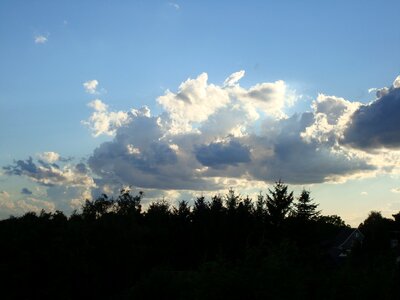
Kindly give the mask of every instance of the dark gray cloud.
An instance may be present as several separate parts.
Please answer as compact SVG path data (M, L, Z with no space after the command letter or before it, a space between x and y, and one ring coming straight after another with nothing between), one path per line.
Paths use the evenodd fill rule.
M37 162L33 161L32 156L27 159L14 161L14 164L3 167L6 175L24 176L44 186L64 185L77 186L91 186L93 183L93 179L89 175L81 173L67 165L62 168L58 165L54 163L48 163L40 159Z
M381 148L400 148L400 88L392 88L380 98L369 105L363 105L352 115L350 123L344 133L344 137L340 142L355 148L370 150Z
M32 195L32 191L27 188L26 189L25 187L21 189L21 194L28 195Z
M76 171L82 174L86 174L90 171L89 170L86 165L87 164L81 163L77 163L75 167Z
M345 152L339 151L335 151L328 145L321 144L314 141L308 142L301 138L300 134L304 129L312 124L314 118L313 113L305 113L280 121L277 125L277 134L271 141L266 137L257 137L253 144L257 145L259 153L256 163L252 165L249 171L256 178L260 180L273 181L281 179L286 182L296 184L321 183L336 177L342 177L365 171L370 171L375 169L375 167L362 160L352 157L351 159ZM262 155L263 149L270 149L271 154L266 155Z
M3 167L4 171L5 169L5 174L10 175L15 175L20 176L25 173L34 174L36 174L38 171L36 164L33 161L32 157L30 157L26 160L19 160L15 161L13 165L11 165Z
M232 178L265 181L269 182L280 179L293 184L318 183L340 179L357 174L373 171L375 167L362 159L352 156L344 149L335 146L332 141L305 140L301 134L316 121L316 114L327 111L331 112L328 117L335 123L345 110L337 99L328 103L320 103L319 111L300 114L284 119L269 119L256 131L250 131L243 135L233 136L232 132L246 132L246 128L254 122L251 114L241 110L237 105L220 109L198 127L197 132L169 134L168 127L157 117L150 117L150 115L138 115L129 122L116 130L116 135L112 141L102 143L93 153L88 161L90 168L97 176L96 183L99 188L109 185L117 186L130 185L142 188L166 189L209 190L224 188L218 178Z
M195 159L188 157L170 141L164 138L165 130L160 123L158 118L142 114L138 114L126 125L117 129L116 135L112 141L102 143L99 147L95 149L88 161L91 170L99 177L95 182L99 187L107 185L121 186L122 185L130 185L143 188L174 189L192 189L197 190L210 189L216 188L213 184L195 174L194 169L202 166ZM193 147L192 143L188 143L188 147Z
M229 165L236 165L239 163L246 163L250 162L250 151L248 147L241 144L238 141L233 140L226 142L211 143L208 145L203 145L195 147L195 153L197 160L205 166L216 168L220 168Z

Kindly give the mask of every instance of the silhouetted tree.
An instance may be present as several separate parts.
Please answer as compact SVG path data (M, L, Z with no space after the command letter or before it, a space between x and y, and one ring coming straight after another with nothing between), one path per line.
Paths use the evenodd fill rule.
M214 195L211 200L210 207L210 209L213 215L219 215L224 213L225 207L224 208L222 197L219 195Z
M323 223L337 227L349 227L341 217L337 215L328 215L326 216L319 216L318 219L319 222Z
M145 215L146 219L150 221L148 222L159 224L163 224L161 223L167 224L168 221L171 215L170 206L170 204L164 199L157 201L150 204Z
M116 198L103 195L94 200L85 203L81 212L76 211L68 218L61 212L29 212L20 217L0 220L0 268L1 296L6 299L108 299L253 299L400 299L399 284L400 280L399 271L395 264L394 249L390 249L388 233L392 230L398 230L399 214L394 215L396 221L385 218L378 212L372 212L359 228L366 238L358 251L354 251L341 262L333 261L329 255L339 233L348 231L345 222L338 216L324 216L319 214L309 192L303 191L293 209L299 218L287 217L293 202L293 193L288 191L288 186L279 181L269 191L268 196L259 195L255 205L249 197L242 197L230 189L226 195L214 195L209 203L203 195L194 200L193 209L187 201L180 201L175 208L164 200L151 203L145 211L141 209L142 192L134 195L124 188ZM300 218L307 220L316 220L311 222L299 222Z
M360 224L359 228L361 232L365 235L365 239L364 244L367 251L375 252L381 252L389 249L390 245L390 232L393 226L394 221L383 217L381 213L376 211L371 211L366 219Z
M129 188L125 188L120 191L120 195L118 197L116 201L117 207L118 205L118 213L122 215L128 215L132 216L139 215L141 211L141 201L143 197L144 194L141 190L137 195L133 196L131 193L131 191Z
M187 201L181 200L183 201L179 201L178 206L178 208L174 207L173 210L173 215L180 221L178 222L184 223L189 222L191 217L191 213L190 208Z
M204 222L208 217L208 213L210 208L209 204L206 200L204 196L203 195L201 196L196 198L193 209L193 220L196 222Z
M291 205L294 199L293 192L288 193L288 186L283 183L284 182L280 181L276 182L272 190L268 188L269 194L267 194L266 206L271 223L276 226L280 225L291 209Z
M314 203L310 196L310 191L303 189L300 196L298 197L297 202L298 203L294 203L294 217L298 218L300 220L305 221L314 220L320 215L320 211L317 211L318 204Z
M230 188L227 195L226 196L226 200L225 200L228 213L233 213L237 208L241 200L241 199L240 195L236 195L234 190L231 188Z
M93 201L87 200L86 199L85 203L82 208L83 213L83 217L87 219L96 219L101 217L107 213L111 212L113 208L114 201L113 199L109 199L107 195L106 194L102 194L102 195Z

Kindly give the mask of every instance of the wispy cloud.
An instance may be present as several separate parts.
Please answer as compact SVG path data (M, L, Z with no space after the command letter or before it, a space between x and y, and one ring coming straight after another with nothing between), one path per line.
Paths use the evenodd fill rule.
M400 193L400 188L392 188L390 191L393 193Z
M36 44L45 44L48 40L48 38L46 36L42 35L36 35L34 38L35 45Z
M175 8L177 11L178 9L179 11L180 7L177 3L169 2L168 5Z

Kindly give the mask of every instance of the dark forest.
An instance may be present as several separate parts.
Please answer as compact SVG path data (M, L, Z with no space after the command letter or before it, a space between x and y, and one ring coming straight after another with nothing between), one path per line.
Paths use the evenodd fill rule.
M384 218L379 212L371 212L357 229L349 227L338 215L322 215L310 191L303 190L300 195L294 195L286 184L279 182L253 200L230 189L226 195L216 195L209 199L199 195L192 203L180 201L176 207L163 200L151 203L146 210L142 209L143 193L122 189L119 195L112 197L104 194L93 201L87 201L80 211L67 216L61 211L36 213L30 212L20 217L13 217L0 221L0 266L2 299L266 299L400 299L399 250L400 214L393 215L393 219Z

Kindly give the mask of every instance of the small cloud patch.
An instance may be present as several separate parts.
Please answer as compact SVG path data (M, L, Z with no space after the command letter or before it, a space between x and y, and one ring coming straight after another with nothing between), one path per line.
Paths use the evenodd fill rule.
M45 44L48 40L48 38L46 36L42 35L36 35L34 38L35 45L36 44Z

